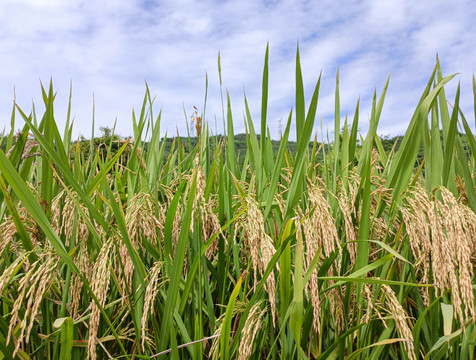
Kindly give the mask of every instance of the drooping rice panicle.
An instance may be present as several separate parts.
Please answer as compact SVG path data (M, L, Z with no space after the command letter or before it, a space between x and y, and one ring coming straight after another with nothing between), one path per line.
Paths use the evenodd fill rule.
M149 316L153 314L154 304L159 288L160 274L163 266L163 262L157 262L150 268L150 275L149 282L146 289L144 300L144 307L143 314L141 320L142 334L142 343L141 341L142 350L145 351L145 343L147 339L147 324Z
M399 302L390 286L383 284L382 289L385 294L385 303L388 307L388 311L391 315L395 321L396 326L400 334L404 340L404 348L406 349L407 353L409 359L417 359L414 348L412 331L407 321L407 317L403 308Z
M262 304L259 302L252 306L249 313L244 326L242 336L240 342L238 353L238 360L246 360L251 357L254 343L257 333L262 327L262 318L266 312L266 308L262 309Z
M58 264L58 260L56 256L46 253L42 262L39 261L33 264L23 278L19 281L19 297L15 299L12 311L12 318L10 321L10 325L7 340L8 344L18 323L20 326L20 334L16 340L15 355L25 343L29 343L30 334L38 314L39 307L46 293L51 282L53 281L56 274L56 268ZM20 319L20 310L25 309L22 319Z
M113 250L113 238L108 239L110 240L105 241L98 255L92 272L91 287L99 302L99 306L104 307L109 290L110 276L109 271L111 251ZM97 335L100 319L100 310L94 299L90 304L90 310L91 312L89 324L88 359L97 360L97 354L96 350L98 343Z

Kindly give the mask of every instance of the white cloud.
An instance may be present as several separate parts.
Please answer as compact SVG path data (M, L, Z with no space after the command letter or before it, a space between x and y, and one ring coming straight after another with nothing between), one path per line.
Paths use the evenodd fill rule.
M132 135L131 114L132 106L139 112L147 80L152 95L156 95L157 110L163 105L162 129L174 134L177 126L182 132L186 129L182 106L191 114L194 105L202 109L205 92L205 72L209 80L207 117L213 130L215 113L221 131L222 114L217 67L217 53L221 53L224 88L230 93L237 134L243 131L243 89L245 89L254 120L259 124L263 61L266 42L270 41L270 59L268 119L272 135L277 137L280 120L283 127L294 101L295 49L299 39L306 97L309 101L320 71L322 75L317 124L321 117L332 131L334 109L335 73L340 68L341 117L347 114L352 118L357 100L361 99L360 129L366 131L374 89L379 96L387 76L391 73L390 84L381 118L379 133L395 135L404 132L435 63L435 56L438 51L444 74L460 72L459 77L447 86L447 95L451 100L459 78L462 88L461 104L468 117L472 119L473 107L471 77L475 69L476 35L471 26L476 15L476 5L471 1L370 1L250 1L119 1L93 2L80 0L60 1L9 1L1 2L0 45L0 128L9 127L14 86L18 104L28 112L33 98L38 112L42 111L39 80L46 84L52 76L57 95L56 116L60 125L65 122L70 80L73 84L72 114L75 118L75 134L90 135L93 92L96 100L96 126L112 126L117 116L117 131L122 135Z

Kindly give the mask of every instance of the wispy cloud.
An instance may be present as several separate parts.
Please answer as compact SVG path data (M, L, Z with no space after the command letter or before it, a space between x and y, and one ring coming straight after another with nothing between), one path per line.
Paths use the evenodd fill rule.
M434 65L437 51L445 74L460 72L459 76L448 85L448 95L453 96L458 80L461 81L463 109L471 119L473 106L471 80L476 65L476 33L473 29L476 7L473 1L345 1L204 1L108 1L6 0L0 3L0 51L0 128L9 126L14 86L18 105L29 111L33 99L38 112L42 110L38 78L45 84L52 77L55 88L58 92L55 115L60 124L64 124L70 81L73 85L72 113L75 118L75 134L90 135L93 92L96 103L96 126L112 126L117 116L117 131L122 135L131 135L131 109L140 109L146 80L159 109L163 105L162 128L170 133L186 129L183 105L190 116L194 105L202 110L205 92L205 73L209 81L207 115L211 128L215 129L215 114L221 132L222 114L217 66L217 53L221 53L224 86L230 94L237 133L243 131L243 91L247 96L253 118L259 120L262 69L266 42L270 42L269 110L268 116L271 134L278 137L279 123L284 123L294 102L294 73L296 45L299 40L306 95L310 97L321 70L322 77L318 116L323 119L324 130L333 122L335 75L338 67L340 72L341 114L352 117L357 100L361 99L361 131L366 131L374 89L379 96L387 76L391 74L390 84L381 118L379 133L395 135L404 132Z

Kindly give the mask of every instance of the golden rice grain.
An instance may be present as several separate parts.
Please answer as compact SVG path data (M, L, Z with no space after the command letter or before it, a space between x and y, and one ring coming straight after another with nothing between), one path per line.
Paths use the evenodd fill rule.
M75 245L83 241L87 241L89 234L89 230L83 217L79 213L76 207L79 206L83 213L88 214L87 208L83 205L77 205L68 193L64 190L53 199L51 209L52 225L55 231L59 234L65 233L65 245L68 246L74 235ZM76 194L73 195L77 198Z
M100 306L103 307L108 295L110 277L109 273L110 253L113 248L113 238L111 238L104 242L94 264L91 286L93 292L97 298ZM90 304L91 313L89 325L88 354L88 359L96 360L97 356L96 352L97 342L98 344L97 334L99 326L100 316L100 310L95 301L93 299Z
M422 187L418 187L407 193L406 201L409 205L402 207L401 212L408 234L412 251L416 260L416 268L423 268L422 282L428 282L430 265L433 275L433 279L440 293L450 290L453 304L457 316L462 324L470 317L474 318L475 314L474 307L474 297L472 289L473 264L471 260L472 249L474 248L474 230L476 226L475 215L464 204L460 204L449 190L443 187L439 187L435 190L441 195L441 200L435 195L430 199ZM426 306L429 300L427 291L423 291Z
M157 295L159 288L160 273L163 266L163 262L155 262L153 266L151 267L150 272L149 282L147 286L145 294L144 303L143 314L141 320L142 334L142 340L141 344L144 352L145 350L146 332L148 319L153 310L153 305Z
M351 203L351 199L346 190L343 187L339 196L338 197L338 204L343 216L345 233L346 235L346 246L350 256L350 267L354 266L357 255L357 243L354 242L357 240L357 233L354 227L352 217L354 212L352 208L353 208L353 204Z
M313 260L317 256L327 257L336 250L341 251L337 230L334 223L334 219L330 213L330 207L321 190L315 184L308 182L308 194L310 202L310 206L312 206L311 213L303 220L303 231L305 239L305 247L306 245L305 257L306 271L308 270ZM310 299L313 306L313 330L318 331L320 327L320 303L318 287L317 266L312 272L307 287L310 293ZM334 307L332 312L336 312L336 307Z
M261 309L261 302L258 302L251 307L251 308L246 319L242 332L238 352L238 360L246 360L251 357L254 341L258 332L261 328L262 324L262 319L266 312L266 308Z
M222 312L224 313L218 318L216 322L217 326L213 335L213 339L212 344L210 348L209 354L209 358L214 360L218 360L220 355L219 348L220 337L223 327L224 320L226 312ZM234 316L243 313L246 308L247 304L238 300L237 300L234 307L232 312Z
M464 323L466 319L470 317L475 318L474 303L474 295L472 286L473 268L471 261L472 234L466 232L464 226L466 223L464 213L461 209L464 205L460 205L456 200L453 194L445 188L440 188L443 200L441 209L443 221L446 231L448 241L452 249L452 256L458 270L458 285L461 295L461 299L464 310L464 314L457 312L460 316L461 323ZM453 289L453 293L456 291Z
M78 316L79 308L80 308L81 294L83 287L83 281L79 275L74 272L71 277L70 292L72 301L71 304L71 315L75 320ZM91 268L87 246L87 241L81 241L80 244L79 249L75 258L75 259L79 264L78 268L81 274L89 281L91 280Z
M16 343L14 354L16 354L22 346L25 341L28 345L30 333L34 325L40 304L44 297L50 283L56 277L56 269L58 265L58 258L50 254L45 254L43 258L34 263L19 282L19 295L14 302L7 340L7 345L12 336L15 328L18 322L20 323L20 334ZM25 309L23 319L19 319L20 309Z
M17 257L9 266L5 268L3 272L0 276L0 296L2 295L3 291L9 282L11 277L15 271L15 270L20 262L23 261L23 257Z
M244 238L250 252L252 264L254 271L254 287L257 283L257 273L259 272L261 276L263 276L271 259L276 251L272 239L265 231L263 215L261 211L259 210L257 202L250 195L246 199L247 215L246 219L241 219L241 225L244 229ZM265 288L268 293L272 313L273 325L275 325L276 303L275 295L276 289L276 282L274 272L271 272L267 278Z
M198 154L196 160L196 166L195 171L197 171L197 186L194 201L194 212L198 218L200 215L200 222L202 230L202 240L205 244L214 234L222 234L219 218L213 210L213 202L210 197L207 202L205 198L205 176L200 165L198 165ZM205 254L208 259L211 260L216 256L216 252L218 248L218 235L206 250ZM191 225L191 230L193 230L193 221Z
M158 244L158 229L163 229L163 225L156 217L156 210L155 206L156 202L149 193L139 192L129 201L125 216L125 220L129 238L133 246L136 251L143 251L142 244L142 238L148 239L152 243ZM119 246L119 254L124 270L118 272L122 289L127 287L130 293L132 287L132 281L134 270L134 266L127 247L122 240ZM163 211L159 203L159 214Z
M408 357L412 360L417 358L415 354L414 347L412 331L410 327L407 322L407 317L403 308L399 302L390 286L383 284L382 289L385 295L385 303L389 312L395 320L396 327L401 336L405 341L403 344L407 352Z

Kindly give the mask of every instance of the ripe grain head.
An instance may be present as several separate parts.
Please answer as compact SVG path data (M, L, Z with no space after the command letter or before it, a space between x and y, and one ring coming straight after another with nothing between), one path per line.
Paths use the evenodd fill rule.
M33 264L25 275L21 279L19 283L19 295L15 300L13 307L12 312L7 340L7 345L18 323L20 328L20 334L17 339L14 355L16 354L25 343L28 344L31 331L35 322L39 307L48 289L50 284L56 276L56 270L59 263L58 258L54 254L45 252L40 259ZM20 320L20 310L24 308L23 318Z
M257 283L257 276L258 272L262 276L265 272L269 262L276 251L271 237L265 231L263 215L258 206L257 202L252 196L248 196L245 200L246 202L247 216L241 218L236 226L244 229L243 236L245 245L251 258L252 265L254 272L254 279L253 286L255 287ZM268 293L273 320L273 324L275 324L276 306L275 291L276 293L276 282L274 272L271 272L267 278L265 288Z
M315 257L316 256L327 257L336 250L341 251L337 230L335 226L334 219L331 215L329 205L321 190L313 182L308 182L308 194L310 202L309 207L311 208L310 212L303 222L303 231L305 239L305 247L306 245L305 257L306 271ZM312 271L307 287L310 294L310 299L313 306L313 329L317 332L320 327L320 303L318 287L317 268ZM333 312L337 314L336 311L340 313L341 309L337 310L336 306L333 306Z
M151 194L143 192L139 192L129 201L125 216L125 220L129 237L133 246L136 251L141 252L145 251L142 246L142 238L148 239L152 243L158 245L158 233L159 229L163 229L163 225L156 217L156 206L158 206L159 213L164 212L160 205L154 200ZM132 281L134 270L134 266L127 247L123 241L120 241L119 249L119 253L125 272L119 271L119 277L122 287L126 286L131 292L132 286Z
M262 301L259 301L252 306L249 312L247 317L241 334L241 338L238 351L238 360L246 360L250 358L252 353L254 342L258 332L261 328L262 324L262 319L266 313L266 307L262 308Z
M160 278L160 274L163 266L163 262L155 262L150 270L149 281L146 290L144 299L144 303L143 314L141 320L142 336L142 340L141 345L144 352L145 350L145 346L147 326L149 316L153 313L153 306L158 292L160 288L159 284Z
M109 284L110 280L109 267L111 252L114 248L113 245L113 237L104 242L98 255L94 265L91 283L91 288L97 298L100 305L104 306L107 297L109 292ZM88 359L96 360L97 356L96 349L98 343L97 334L99 328L100 316L100 310L95 301L93 299L90 304L91 314L89 324L88 355Z
M64 233L65 237L65 245L68 246L74 235L76 245L77 244L83 241L87 241L89 235L89 231L85 221L76 208L78 205L84 213L89 214L85 206L76 204L70 196L74 196L77 200L77 194L70 195L64 190L53 199L51 208L52 224L53 227L58 234ZM76 229L75 226L75 219L76 221ZM72 233L75 229L75 234Z
M402 306L399 302L390 286L383 284L382 289L385 295L385 303L388 311L395 321L396 327L401 336L405 341L403 345L407 352L409 359L417 359L414 348L414 341L411 329L407 321L407 317L404 310Z

